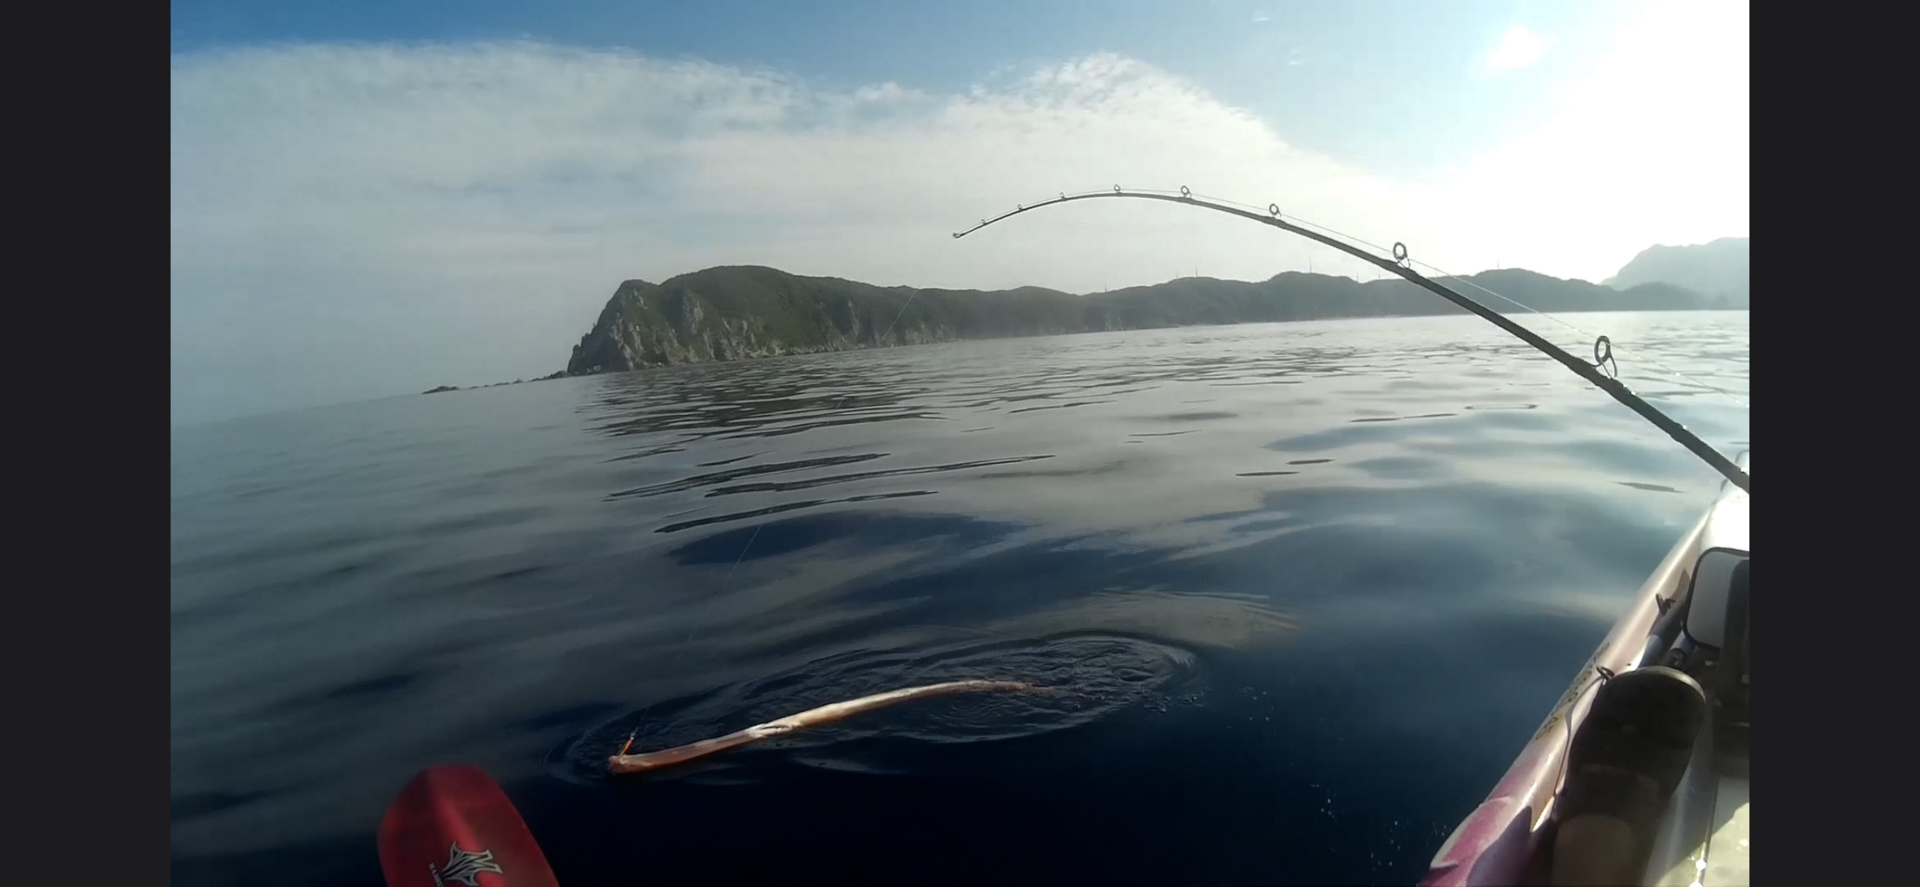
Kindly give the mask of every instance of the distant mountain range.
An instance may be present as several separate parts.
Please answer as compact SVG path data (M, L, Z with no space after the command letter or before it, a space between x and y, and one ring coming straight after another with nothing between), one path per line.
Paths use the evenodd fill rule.
M1647 283L1658 282L1680 286L1726 303L1730 308L1749 308L1749 238L1722 238L1705 244L1684 246L1657 245L1642 251L1605 284L1618 289L1626 289Z
M1035 287L993 291L883 287L838 278L804 277L763 266L722 266L681 275L658 284L630 279L619 286L592 328L574 348L564 374L581 375L656 366L956 340L1237 323L1463 313L1458 307L1398 278L1361 283L1346 277L1287 272L1261 282L1192 278L1083 296ZM1746 306L1743 263L1738 302L1659 279L1613 287L1556 278L1520 269L1488 271L1465 279L1542 312L1715 309ZM1490 299L1489 306L1504 313L1517 309ZM1632 263L1621 274L1641 274Z

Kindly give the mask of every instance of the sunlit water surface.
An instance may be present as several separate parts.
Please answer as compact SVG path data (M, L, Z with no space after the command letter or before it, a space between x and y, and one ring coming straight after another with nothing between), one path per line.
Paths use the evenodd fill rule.
M1645 576L1706 502L1719 479L1673 441L1548 359L1471 316L1198 328L965 343L690 367L384 400L175 430L172 457L172 841L175 884L379 884L374 832L384 807L414 771L433 762L475 762L506 786L565 884L744 883L744 878L974 884L1039 880L1163 884L1409 882L1508 764ZM1613 337L1623 380L1730 455L1747 447L1747 313L1570 314L1567 321ZM910 704L623 783L604 776L604 759L637 730L636 748L662 748L863 693L971 676L1028 681L1071 692L958 697ZM1590 341L1539 317L1527 324L1582 355Z

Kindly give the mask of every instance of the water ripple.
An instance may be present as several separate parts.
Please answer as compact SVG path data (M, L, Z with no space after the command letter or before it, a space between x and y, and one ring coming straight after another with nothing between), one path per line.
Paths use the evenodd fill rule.
M655 496L733 480L747 476L850 464L884 458L888 453L864 453L855 455L797 460L745 467L729 471L703 474L671 482L608 493L608 499Z
M981 884L1017 870L1058 880L1204 884L1410 882L1458 816L1476 802L1718 479L1673 442L1556 365L1470 316L1179 329L951 344L694 366L381 401L175 431L170 455L170 836L177 882L355 884L380 878L368 841L396 787L428 763L475 761L506 785L568 884L745 880L791 874L762 867L866 836L839 875ZM1614 339L1623 379L1713 444L1735 452L1750 439L1745 409L1703 386L1749 398L1746 314L1582 315ZM1068 692L928 701L715 758L630 790L599 778L600 761L638 725L644 747L684 742L861 693L956 677L1015 677ZM957 857L944 842L985 818L996 839ZM1060 854L1059 847L1109 845L1128 854ZM1695 382L1667 379L1642 357L1684 370ZM753 834L755 853L742 853L721 834ZM639 833L645 853L617 852ZM1591 342L1551 333L1576 352Z
M889 654L863 653L828 657L776 674L655 704L605 720L556 747L547 757L551 773L569 781L590 783L607 780L605 760L634 736L634 749L659 749L707 738L822 705L909 686L977 678L1028 682L1042 691L954 697L904 705L765 742L650 776L651 780L695 778L723 770L726 784L746 784L739 771L781 763L851 770L900 772L864 759L875 752L861 741L875 739L931 745L1007 741L1088 726L1133 706L1163 711L1170 705L1197 705L1205 693L1194 652L1140 638L1085 632L1022 642L957 644L940 650ZM887 749L888 757L901 757L899 749Z

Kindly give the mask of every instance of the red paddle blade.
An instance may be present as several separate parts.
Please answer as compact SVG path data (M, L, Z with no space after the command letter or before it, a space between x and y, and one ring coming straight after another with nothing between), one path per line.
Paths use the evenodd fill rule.
M379 828L378 845L387 887L558 887L547 861L514 806L499 786L480 769L469 765L444 765L427 768L411 780L389 807Z

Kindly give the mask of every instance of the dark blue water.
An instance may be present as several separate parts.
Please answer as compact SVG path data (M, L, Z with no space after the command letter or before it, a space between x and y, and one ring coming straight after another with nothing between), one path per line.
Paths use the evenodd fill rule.
M663 370L378 401L175 430L172 457L172 841L175 884L379 884L374 831L387 802L418 768L445 761L478 763L504 784L566 885L852 880L894 883L1406 884L1500 775L1648 572L1708 500L1718 476L1602 393L1473 317L1453 317L1203 328L942 345ZM1626 380L1729 454L1746 446L1746 409L1650 365L1747 397L1747 314L1572 315L1570 321L1613 336ZM641 750L679 744L866 692L968 677L1027 680L1076 692L947 698L906 705L622 783L602 775L603 762L637 727ZM1539 331L1583 353L1585 340L1536 317Z

